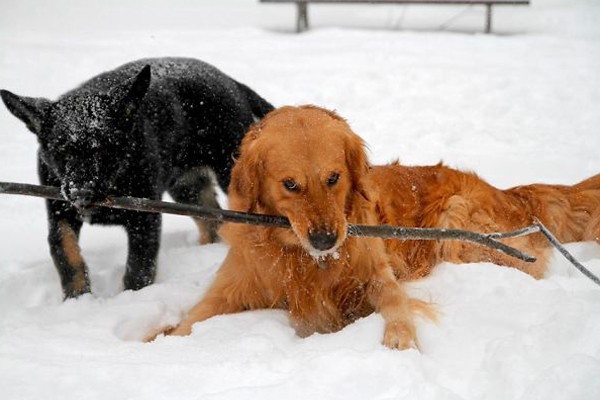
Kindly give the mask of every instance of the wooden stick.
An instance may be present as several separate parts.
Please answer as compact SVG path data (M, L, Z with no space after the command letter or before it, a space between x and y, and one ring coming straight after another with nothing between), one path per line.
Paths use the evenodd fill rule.
M553 247L557 249L571 264L587 277L595 283L600 286L600 279L596 276L573 256L538 218L534 218L534 224L516 231L505 233L495 233L487 235L491 238L498 239L516 237L527 235L538 232L542 233Z
M519 237L539 232L543 234L551 244L573 265L582 273L600 287L600 279L575 259L547 228L535 217L534 224L514 231L484 234L455 229L431 228L398 227L386 225L377 226L348 224L348 235L358 237L376 237L388 239L413 240L463 240L489 247L513 257L529 262L535 262L535 258L496 240L501 239ZM190 216L222 222L244 223L248 224L290 228L289 221L286 217L236 212L184 204L129 197L109 197L105 200L92 205L96 206L145 212L161 213ZM60 201L66 201L58 188L46 186L5 182L0 182L0 194L14 194L38 197Z
M521 251L505 244L497 241L488 234L484 234L463 230L456 229L438 228L400 227L385 225L348 225L348 236L365 237L375 237L387 239L414 240L458 240L471 242L494 249L512 257L528 262L535 262L536 258ZM512 238L513 232L502 234Z
M130 197L108 197L106 200L94 203L93 206L105 207L145 212L170 214L190 216L222 222L242 223L286 228L290 228L289 221L286 217L236 212L228 210L216 209L185 204ZM464 240L486 246L515 258L528 262L534 262L536 258L495 240L499 237L513 237L516 233L488 234L482 234L457 229L423 228L407 227L356 225L349 224L348 229L348 236L390 238L405 240ZM38 197L60 201L67 201L61 194L59 189L54 187L18 183L0 182L0 194L14 194ZM515 232L520 234L521 230Z
M538 229L558 251L574 266L582 273L591 280L595 283L600 286L600 279L596 276L583 265L577 261L573 255L569 253L566 249L550 231L536 218L534 218L534 224Z

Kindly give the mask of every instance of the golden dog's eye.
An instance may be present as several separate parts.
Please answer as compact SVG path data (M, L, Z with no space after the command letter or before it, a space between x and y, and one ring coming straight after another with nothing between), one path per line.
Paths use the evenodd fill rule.
M331 186L335 185L338 181L340 177L340 174L335 172L330 175L330 176L327 180L327 185L330 186Z
M286 190L287 190L291 192L297 192L299 191L299 187L297 183L292 179L284 179L282 183Z

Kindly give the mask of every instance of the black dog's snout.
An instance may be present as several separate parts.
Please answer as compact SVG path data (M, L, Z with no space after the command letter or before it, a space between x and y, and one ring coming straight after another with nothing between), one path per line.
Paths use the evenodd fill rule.
M92 204L105 198L103 190L94 182L90 180L80 183L74 179L66 179L61 188L62 193L66 200L67 200L76 208L81 212L90 209Z
M70 192L71 201L75 207L80 208L86 208L90 206L94 200L95 195L93 191L88 189L72 189Z
M323 230L309 231L308 237L310 244L316 249L322 251L328 250L332 248L336 244L337 240L337 234L328 230L322 229Z

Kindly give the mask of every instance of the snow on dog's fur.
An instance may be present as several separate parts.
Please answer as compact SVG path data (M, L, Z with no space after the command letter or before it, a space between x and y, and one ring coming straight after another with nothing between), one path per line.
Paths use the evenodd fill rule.
M271 105L246 86L232 79L214 67L199 60L180 58L156 58L135 61L96 76L60 97L57 101L19 96L3 89L0 94L9 111L25 123L39 141L38 163L40 183L60 187L67 202L47 200L50 252L60 276L65 297L74 297L91 291L87 268L79 249L78 239L83 222L123 225L127 231L129 248L124 284L125 289L140 289L154 281L160 237L161 215L113 209L89 208L92 202L104 199L107 195L130 196L159 199L166 190L178 202L218 207L213 182L213 175L224 190L229 185L232 158L247 128L256 120L272 109ZM216 240L217 224L196 220L201 230L201 243L207 243Z
M259 123L252 127L243 140L240 157L234 166L229 192L230 205L233 210L286 216L291 221L292 229L226 224L220 232L231 248L208 293L169 334L188 335L194 323L216 315L260 308L278 308L287 309L298 334L304 336L317 332L333 332L361 317L377 311L385 318L384 344L389 347L403 349L416 344L415 311L435 319L435 312L428 304L407 298L400 281L424 276L440 261L464 262L489 261L516 267L536 277L542 276L546 266L548 245L540 234L509 240L511 244L538 257L537 263L528 264L478 246L461 242L406 241L346 237L347 223L459 228L485 232L513 230L530 224L536 216L564 242L588 239L591 214L600 203L600 175L574 186L529 185L503 191L495 188L476 176L439 165L426 167L405 167L398 164L370 167L362 141L339 116L332 112L312 106L282 108L270 113Z

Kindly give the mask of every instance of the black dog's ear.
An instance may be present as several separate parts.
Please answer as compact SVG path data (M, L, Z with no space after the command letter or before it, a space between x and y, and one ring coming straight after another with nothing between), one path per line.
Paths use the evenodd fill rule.
M135 77L128 81L125 88L125 94L120 103L120 110L121 115L128 119L134 116L138 109L141 101L145 95L149 87L151 79L151 69L150 65L145 65Z
M0 90L0 96L8 109L13 115L25 123L29 130L37 135L41 133L41 129L45 114L51 104L51 101L43 98L35 98L19 96L6 90Z

